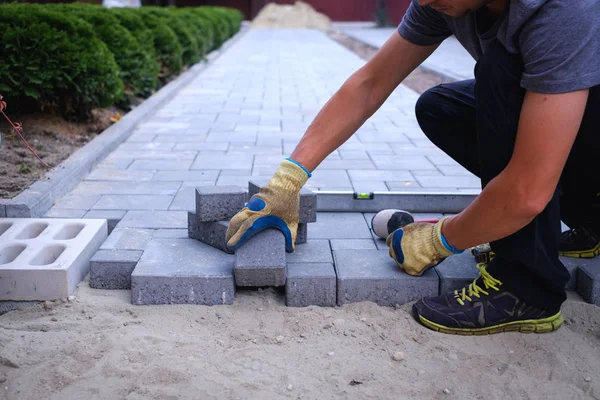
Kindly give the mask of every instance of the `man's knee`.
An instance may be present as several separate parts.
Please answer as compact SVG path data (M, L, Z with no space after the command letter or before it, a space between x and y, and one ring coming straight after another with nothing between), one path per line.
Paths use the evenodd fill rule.
M442 99L439 92L442 85L438 85L429 89L421 94L415 105L415 115L418 123L422 130L429 139L432 139L432 135L438 130L434 127L439 124L443 119L439 112L444 108L440 107Z

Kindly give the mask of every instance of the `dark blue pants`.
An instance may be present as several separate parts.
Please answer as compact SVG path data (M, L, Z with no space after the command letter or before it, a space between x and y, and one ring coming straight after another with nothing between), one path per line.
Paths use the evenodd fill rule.
M496 256L487 269L495 277L501 280L506 287L528 303L549 309L557 309L566 298L565 285L569 278L568 272L558 257L561 218L570 228L589 223L600 228L600 209L597 195L600 191L600 86L592 88L582 124L562 175L559 185L547 207L531 223L512 235L491 243ZM475 68L475 79L439 85L423 93L416 104L416 115L421 128L431 141L468 170L480 178L483 188L507 166L513 152L525 90L519 85L524 66L520 56L508 53L500 44L495 44L478 62Z

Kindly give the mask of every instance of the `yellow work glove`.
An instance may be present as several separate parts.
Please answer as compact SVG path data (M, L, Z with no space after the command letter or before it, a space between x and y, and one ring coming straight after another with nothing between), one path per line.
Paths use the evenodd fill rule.
M436 265L444 259L451 255L461 253L461 250L457 250L448 244L441 232L443 223L448 217L444 217L438 223L418 222L409 224L392 232L386 239L386 243L389 247L389 255L395 260L399 267L409 274L418 276L423 274L427 269Z
M297 162L288 158L283 160L274 175L264 187L250 199L244 208L234 216L230 222L226 235L227 247L234 250L245 243L253 235L267 228L277 228L284 234L286 243L286 252L294 252L299 218L299 212L300 190L311 175L309 171Z

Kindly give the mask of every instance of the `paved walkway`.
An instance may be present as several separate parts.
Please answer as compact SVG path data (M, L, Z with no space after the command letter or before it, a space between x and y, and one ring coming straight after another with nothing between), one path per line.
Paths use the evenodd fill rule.
M196 78L150 120L140 125L134 134L95 168L71 193L57 202L50 215L80 217L90 210L112 210L116 213L130 212L144 219L143 211L154 210L180 211L194 209L194 188L201 185L238 185L246 187L250 179L269 178L284 157L289 155L318 111L349 75L363 64L363 60L317 31L305 30L251 30ZM401 190L438 191L478 191L480 183L477 179L432 145L419 128L414 116L414 104L418 95L402 85L390 97L379 111L346 143L317 168L306 187L316 190L395 191ZM176 219L185 218L184 214L176 213Z
M446 39L427 60L423 63L423 67L437 73L455 80L473 79L474 75L475 60L462 46L454 36ZM343 27L339 29L344 33L359 40L378 48L382 46L391 34L395 33L396 28L365 28Z

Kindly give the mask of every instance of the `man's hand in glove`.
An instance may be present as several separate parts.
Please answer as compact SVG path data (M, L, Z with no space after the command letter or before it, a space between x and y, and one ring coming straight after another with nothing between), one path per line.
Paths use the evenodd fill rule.
M436 265L448 256L462 252L449 245L441 232L444 220L449 217L446 217L435 223L420 222L412 223L394 231L387 237L386 242L389 247L389 254L404 271L411 275L422 275L427 269Z
M251 198L243 209L231 219L226 235L227 245L230 249L235 249L242 245L255 234L266 228L277 228L283 232L286 242L286 252L294 252L299 218L299 208L300 190L312 174L298 163L288 158L282 161L279 167L267 185Z

